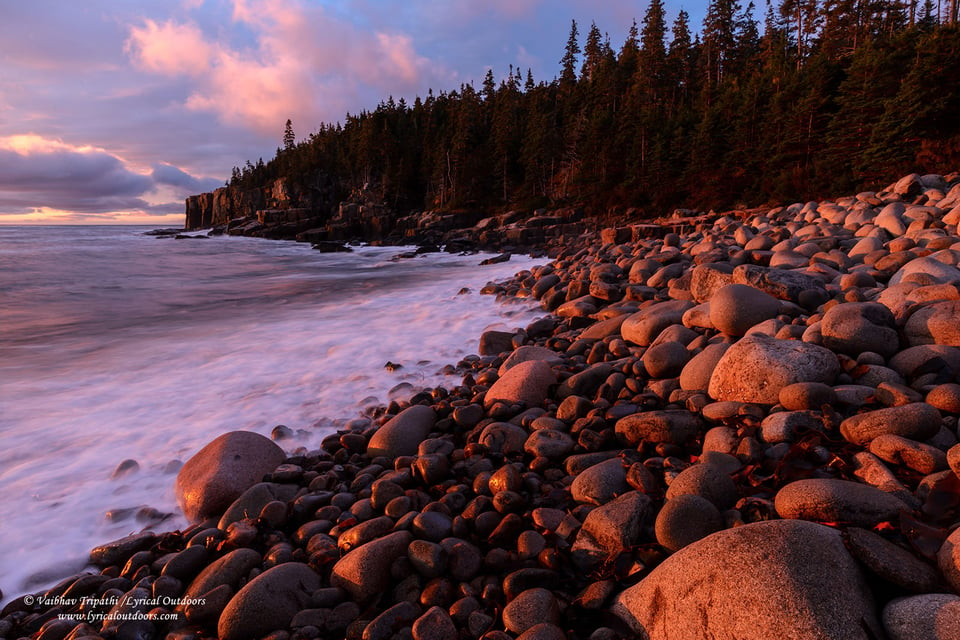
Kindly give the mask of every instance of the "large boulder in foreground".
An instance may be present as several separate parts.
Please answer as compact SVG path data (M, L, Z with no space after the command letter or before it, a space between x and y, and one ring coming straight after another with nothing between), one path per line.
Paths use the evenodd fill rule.
M235 431L224 434L213 440L187 461L178 473L175 485L177 501L187 518L193 522L220 516L232 502L251 486L261 481L262 477L271 472L287 458L284 451L269 439L257 433L245 431Z
M796 640L866 640L881 636L871 593L855 560L846 550L839 531L812 522L775 520L750 524L717 532L677 551L639 583L619 594L611 610L643 638L650 640L688 640L692 638L736 638L740 640L768 640L775 637Z
M729 348L718 361L711 376L707 393L716 400L766 404L777 404L782 387L799 382L818 382L832 384L841 370L835 354L826 348L796 340L781 340L761 334L753 334L743 338Z

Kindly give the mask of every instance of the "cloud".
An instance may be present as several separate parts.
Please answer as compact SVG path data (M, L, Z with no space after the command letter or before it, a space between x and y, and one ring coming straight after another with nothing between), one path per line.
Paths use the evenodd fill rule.
M169 186L176 187L177 193L191 193L199 186L208 187L210 182L200 180L173 166L160 164L148 175L132 169L119 157L103 149L87 146L72 146L61 141L28 134L0 138L0 211L5 215L27 213L42 210L103 215L133 211L146 214L168 214L183 207L179 202L173 210L170 204L159 204L150 201L150 195Z
M134 63L144 70L167 75L193 75L202 73L208 68L215 48L206 42L200 29L194 24L176 24L171 19L161 24L147 18L142 27L133 27L125 46L125 51L134 58Z
M191 92L182 105L191 110L214 113L227 125L252 127L262 134L279 136L287 117L313 128L322 123L341 119L347 110L357 111L357 104L370 108L388 95L409 95L424 91L435 82L446 86L454 74L417 52L412 36L396 30L362 28L315 5L308 5L296 0L233 0L234 31L248 31L252 39L246 43L216 38L191 21L156 23L150 19L130 28L125 50L134 64L142 71L191 79Z
M166 163L159 163L154 166L151 175L153 182L157 185L164 185L173 187L191 194L210 191L222 185L222 181L214 179L203 179L193 176L179 168Z

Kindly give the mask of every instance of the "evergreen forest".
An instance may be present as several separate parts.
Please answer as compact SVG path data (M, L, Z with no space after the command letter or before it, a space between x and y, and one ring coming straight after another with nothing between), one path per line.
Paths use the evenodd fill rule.
M946 5L886 0L787 0L760 8L733 0L712 0L699 32L682 10L669 25L662 0L651 0L640 22L634 22L624 43L616 48L595 24L584 30L573 21L556 79L536 80L530 71L511 67L498 79L491 70L478 88L471 84L408 101L387 99L371 111L347 115L341 123L325 124L297 143L289 121L275 159L234 169L229 184L240 189L259 188L282 176L306 186L321 180L335 185L341 199L362 192L398 211L473 208L508 209L579 205L594 213L634 208L650 217L684 206L718 209L789 202L879 188L906 172L947 173L960 168L960 31L955 0Z

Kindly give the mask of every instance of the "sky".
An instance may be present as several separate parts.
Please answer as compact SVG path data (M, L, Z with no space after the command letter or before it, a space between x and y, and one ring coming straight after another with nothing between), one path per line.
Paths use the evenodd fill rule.
M77 3L60 0L0 0L0 224L84 223L180 225L184 218L184 197L222 186L235 166L272 158L281 143L286 120L291 118L297 139L304 139L322 123L341 122L345 114L373 109L383 100L457 89L464 82L479 86L488 68L500 79L511 65L532 71L537 81L556 78L572 19L578 22L581 44L593 21L619 51L634 18L641 23L648 1L594 0L86 0ZM694 30L699 30L707 0L665 0L669 25L681 8L689 12Z

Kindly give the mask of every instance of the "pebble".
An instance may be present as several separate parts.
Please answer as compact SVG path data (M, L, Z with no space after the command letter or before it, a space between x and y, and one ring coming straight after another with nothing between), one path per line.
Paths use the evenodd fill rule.
M421 441L425 440L433 428L436 421L436 413L431 407L424 405L413 405L404 410L377 429L369 441L367 447L367 454L372 457L381 456L392 458L416 454Z
M721 466L702 463L693 465L682 471L669 483L666 493L666 497L668 501L676 497L687 494L692 494L704 498L715 505L720 510L725 510L733 506L739 498L738 489L728 473Z

